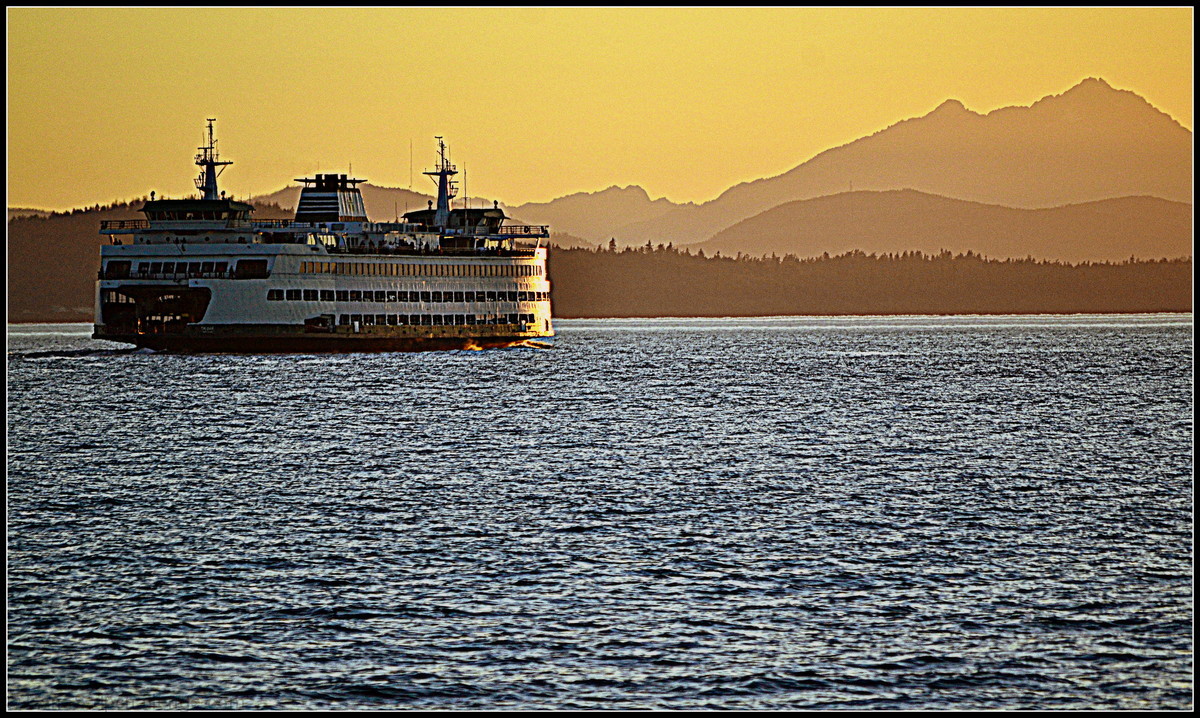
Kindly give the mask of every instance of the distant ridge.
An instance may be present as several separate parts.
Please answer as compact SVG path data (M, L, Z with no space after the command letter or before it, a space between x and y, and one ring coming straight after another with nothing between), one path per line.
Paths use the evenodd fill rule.
M651 200L645 189L636 185L621 187L615 185L601 191L590 193L576 193L543 203L529 203L513 207L513 212L518 213L529 222L537 224L548 224L554 228L595 243L607 241L617 229L632 222L651 221L685 205L676 204L665 198Z
M7 210L7 222L15 219L13 218L34 216L43 217L53 214L53 210L45 210L30 208L19 208L9 207Z
M959 253L970 251L998 259L1027 257L1072 262L1191 257L1192 253L1192 205L1153 197L1125 197L1040 209L1013 208L949 198L910 190L857 191L785 203L738 223L694 247L731 256L741 253L753 256L792 254L802 258L859 250L879 254L918 251L935 254L943 250Z
M861 248L843 255L845 260L805 262L793 258L779 265L798 269L772 272L773 260L706 260L682 254L680 247L622 252L595 252L595 248L554 250L550 256L555 308L560 316L725 316L733 314L846 313L1113 311L1190 311L1190 259L1156 267L1129 264L1037 269L1036 262L1019 262L1008 270L995 263L945 262L939 253L955 235L950 231L938 231L939 259L931 264L919 258L871 260ZM100 248L108 239L97 232L101 220L140 219L141 201L104 207L13 219L8 226L8 321L86 321L93 315ZM1098 216L1115 224L1126 220L1137 223L1141 205L1190 226L1190 206L1152 198L1125 198L1050 210L1015 210L908 192L847 194L792 203L754 219L793 229L787 237L797 247L796 225L813 226L786 214L840 202L855 202L857 215L865 224L862 196L874 194L910 207L927 217L962 221L938 206L965 207L966 217L976 211L986 218L993 212L1056 216L1063 210L1109 208ZM257 203L257 218L290 218L291 212L271 203ZM561 247L590 245L569 235L555 232L550 240ZM730 244L722 255L758 252ZM883 206L879 209L893 222L898 208ZM846 208L832 207L827 214L842 216ZM1187 228L1168 235L1191 234Z
M1030 105L1001 108L982 115L968 109L958 100L947 100L925 116L900 121L883 130L822 153L782 175L736 185L709 203L679 207L666 215L630 223L613 233L619 241L692 243L705 240L731 225L785 202L835 194L850 188L869 190L913 189L933 194L998 205L1028 208L1049 207L1124 196L1152 196L1179 202L1192 201L1192 132L1132 91L1115 89L1099 78L1089 78L1061 94L1048 96Z

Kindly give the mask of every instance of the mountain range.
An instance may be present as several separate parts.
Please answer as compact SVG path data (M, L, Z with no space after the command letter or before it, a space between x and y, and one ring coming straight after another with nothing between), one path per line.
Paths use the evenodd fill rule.
M785 203L726 228L697 247L710 254L763 256L793 254L800 257L835 255L856 250L881 254L915 250L933 255L943 250L959 253L971 252L998 259L1033 257L1064 262L1109 261L1191 256L1191 204L1144 196L1124 197L1038 209L1015 208L949 198L910 190L856 191Z
M824 152L780 176L735 185L714 200L698 205L682 206L652 220L631 222L613 234L619 242L701 242L742 220L786 202L854 190L911 189L952 198L1012 207L1039 208L1125 196L1152 196L1179 202L1192 202L1192 132L1133 92L1115 89L1100 79L1087 79L1061 95L1048 96L1028 107L1006 107L983 115L971 111L955 100L948 100L923 117L901 121L877 133Z
M594 193L578 193L541 203L501 206L519 222L550 225L563 244L594 245L614 239L623 246L670 242L679 245L707 243L739 223L787 203L859 190L914 190L924 194L1010 208L1041 209L1123 197L1154 197L1178 203L1192 202L1192 132L1132 91L1115 89L1101 79L1089 78L1063 93L1046 97L1028 106L1005 107L980 115L956 100L947 100L924 116L903 120L881 131L821 153L781 175L737 184L709 202L678 204L664 198L652 199L641 186L611 187ZM421 193L364 184L363 191L369 213L376 218L391 218L398 211L424 205L432 198ZM293 208L300 188L293 187L256 199ZM897 196L858 197L864 213L875 198L881 202L876 212L896 209ZM1125 255L1147 256L1157 250L1141 246L1134 236ZM1011 250L1036 256L1048 243L1031 242ZM807 253L809 244L798 239L788 252ZM921 202L921 209L934 212L944 206ZM778 240L771 240L772 252L784 249ZM891 245L889 251L917 248ZM1154 210L1143 203L1138 209Z

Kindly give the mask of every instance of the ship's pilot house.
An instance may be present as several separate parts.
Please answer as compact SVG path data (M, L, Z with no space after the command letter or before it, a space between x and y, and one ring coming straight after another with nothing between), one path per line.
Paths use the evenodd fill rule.
M450 230L454 233L475 234L496 234L506 218L504 212L495 205L491 208L451 209L444 229ZM432 228L437 227L436 220L437 210L432 207L432 200L429 209L412 211L403 215L403 221Z
M249 204L229 199L206 200L202 199L167 199L147 201L142 210L149 222L174 222L228 220L249 220L255 208Z

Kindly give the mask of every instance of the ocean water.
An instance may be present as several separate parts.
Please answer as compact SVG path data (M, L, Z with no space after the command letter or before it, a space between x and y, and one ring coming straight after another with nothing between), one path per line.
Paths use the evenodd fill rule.
M1188 315L597 320L560 321L557 347L445 353L318 356L168 355L129 351L89 339L86 325L8 326L7 441L8 704L10 708L469 709L846 709L1193 708L1193 317Z

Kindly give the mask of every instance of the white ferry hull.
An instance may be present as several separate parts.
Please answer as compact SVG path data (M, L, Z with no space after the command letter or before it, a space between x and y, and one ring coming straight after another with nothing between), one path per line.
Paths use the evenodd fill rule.
M533 341L543 345L553 340L548 282L545 275L546 248L530 250L518 256L456 257L441 255L333 255L301 245L192 248L186 272L199 266L198 274L183 274L181 254L177 247L119 245L102 249L104 267L97 285L97 313L93 337L162 351L255 353L419 351L502 347ZM264 276L241 277L237 268L243 259L258 262ZM121 277L110 275L113 262L123 262Z
M173 353L321 353L410 352L456 350L477 350L518 346L548 348L553 345L554 336L543 332L523 331L519 326L503 325L482 327L361 327L359 332L336 330L329 332L310 332L301 327L259 325L212 325L194 326L173 333L143 333L121 334L108 332L99 324L92 336L97 339L133 344L138 347Z

